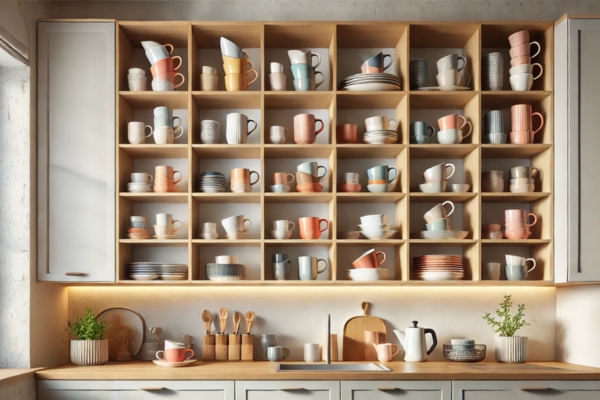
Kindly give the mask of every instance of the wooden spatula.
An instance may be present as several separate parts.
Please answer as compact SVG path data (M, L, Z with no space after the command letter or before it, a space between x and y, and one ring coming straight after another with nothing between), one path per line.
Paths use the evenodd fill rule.
M228 310L226 307L222 307L219 311L220 327L220 334L224 334L226 329L228 314Z
M211 333L212 316L209 310L204 310L202 314L202 320L205 324L206 332L206 334L210 335Z

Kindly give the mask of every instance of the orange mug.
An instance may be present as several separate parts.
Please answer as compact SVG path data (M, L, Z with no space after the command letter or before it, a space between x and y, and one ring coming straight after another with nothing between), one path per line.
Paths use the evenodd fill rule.
M298 219L299 222L300 236L303 239L320 239L321 233L329 228L329 222L325 219L320 219L317 217L303 217ZM325 228L321 229L322 222L325 222Z
M386 261L386 254L381 251L375 251L375 249L371 249L363 254L351 264L356 268L377 268ZM379 261L378 255L381 255L382 257L381 261Z
M183 176L179 171L175 170L170 166L155 166L154 191L157 192L171 192L175 191L174 185L180 182ZM175 174L179 174L179 177L176 181L174 178Z
M153 77L157 77L159 75L176 71L181 67L182 63L182 58L179 56L175 56L173 57L168 57L160 60L153 64L150 69ZM174 63L175 58L179 60L178 64L175 68Z
M440 130L455 129L462 129L467 123L466 118L461 115L457 114L451 114L438 119L438 125ZM459 127L459 120L462 120L462 123Z
M336 139L338 143L357 143L357 124L343 124L336 127Z
M231 181L242 181L247 184L253 185L258 182L259 178L259 174L255 171L251 171L245 168L235 168L230 171L230 177ZM251 181L252 174L256 174L256 180Z
M164 350L156 351L156 357L160 360L171 362L180 362L191 359L194 355L194 351L190 349L182 348L168 348ZM190 355L186 356L189 351Z
M293 175L289 173L281 172L275 172L277 173L273 173L272 178L273 185L284 184L291 184L294 180L295 179Z

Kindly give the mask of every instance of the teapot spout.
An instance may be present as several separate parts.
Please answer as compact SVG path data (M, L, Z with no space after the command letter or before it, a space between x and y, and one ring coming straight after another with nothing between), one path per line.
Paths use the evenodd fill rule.
M393 331L398 338L400 342L402 345L403 347L405 344L405 332L404 332L397 330L393 330Z

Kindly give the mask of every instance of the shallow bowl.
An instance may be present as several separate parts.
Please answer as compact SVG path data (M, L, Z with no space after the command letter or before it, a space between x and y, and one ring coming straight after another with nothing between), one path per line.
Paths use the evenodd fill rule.
M470 185L468 184L450 184L448 188L449 191L452 192L468 192L470 188Z
M359 233L368 239L373 240L382 240L387 239L394 235L397 232L394 230L389 230L385 231L360 231Z
M275 185L270 185L271 192L276 193L285 193L290 192L291 189L289 184L279 184Z
M381 268L364 268L360 269L355 269L347 270L348 275L351 280L358 281L374 281L387 279L391 279L391 274L389 270Z
M388 186L387 184L374 184L372 185L367 185L367 189L369 192L376 193L380 193L387 192Z
M436 182L424 183L419 185L421 192L428 193L437 193L444 192L446 189L447 185L447 181L442 181L444 182Z
M529 185L510 185L509 187L509 191L513 193L523 193L534 192L535 185L531 184Z

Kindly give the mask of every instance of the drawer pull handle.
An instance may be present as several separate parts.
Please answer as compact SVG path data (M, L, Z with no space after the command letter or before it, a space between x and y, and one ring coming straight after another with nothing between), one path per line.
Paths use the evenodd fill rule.
M392 391L396 391L401 390L400 388L390 387L391 388L387 388L383 387L385 388L377 388L378 391L385 391L383 392Z
M545 387L540 387L538 388L534 387L530 388L524 387L526 388L519 388L520 391L548 391L552 389Z
M88 275L86 273L78 272L66 272L65 275L68 276L73 276L77 277L80 276L84 276Z
M145 391L162 391L166 389L162 387L146 387L144 388L140 388L140 390Z
M280 391L302 391L305 389L303 388L281 388Z

